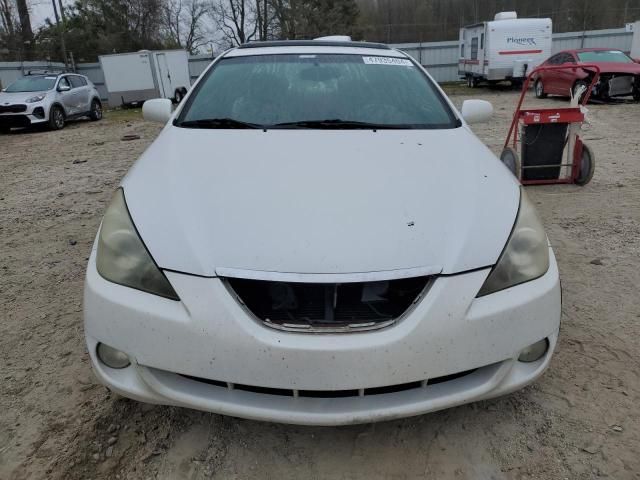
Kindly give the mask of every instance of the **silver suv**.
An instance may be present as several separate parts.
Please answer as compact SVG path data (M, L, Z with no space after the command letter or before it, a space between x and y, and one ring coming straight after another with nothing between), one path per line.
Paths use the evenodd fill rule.
M7 133L12 127L28 127L34 125L45 125L54 130L63 129L67 120L75 118L89 116L93 121L102 119L102 106L99 94L92 82L86 76L67 73L43 73L45 74L28 75L19 79L0 92L0 132Z

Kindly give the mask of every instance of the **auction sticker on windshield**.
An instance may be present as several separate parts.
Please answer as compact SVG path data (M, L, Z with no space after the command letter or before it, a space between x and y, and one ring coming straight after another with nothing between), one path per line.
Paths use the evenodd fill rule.
M364 56L363 60L365 64L376 65L404 66L413 66L413 64L410 60L401 58L385 57L372 57Z

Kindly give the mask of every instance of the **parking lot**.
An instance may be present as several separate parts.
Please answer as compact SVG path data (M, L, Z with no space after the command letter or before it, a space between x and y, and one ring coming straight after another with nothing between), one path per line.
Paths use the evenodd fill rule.
M0 479L296 478L365 479L377 478L500 479L635 479L640 478L640 135L640 104L631 103L590 106L591 124L583 137L596 153L596 174L586 187L554 185L526 189L537 205L560 266L563 290L563 322L557 352L547 373L535 384L510 396L398 421L339 428L297 427L247 421L176 408L146 405L114 397L93 379L84 342L82 322L82 291L85 266L102 214L121 178L161 128L142 121L139 111L106 112L103 122L76 122L57 132L18 132L0 136L0 376ZM471 90L454 88L452 98L458 107L471 93L494 103L494 121L474 128L479 137L499 154L517 98L512 90ZM548 99L546 105L566 106L566 100Z

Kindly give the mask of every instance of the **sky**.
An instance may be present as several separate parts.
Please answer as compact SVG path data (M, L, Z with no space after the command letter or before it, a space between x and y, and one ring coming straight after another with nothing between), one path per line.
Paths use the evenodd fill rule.
M51 0L30 0L29 3L32 27L34 31L38 30L44 24L47 17L51 18L51 20L55 22L55 17ZM71 5L74 3L69 0L63 0L63 5ZM59 2L56 0L56 4Z

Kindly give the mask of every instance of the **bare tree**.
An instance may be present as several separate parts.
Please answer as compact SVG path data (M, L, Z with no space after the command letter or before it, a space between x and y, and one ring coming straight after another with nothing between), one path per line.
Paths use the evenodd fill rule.
M225 42L230 46L239 45L255 39L259 29L258 16L255 0L214 0L211 10L211 15L219 28Z
M193 54L197 53L198 49L206 43L206 30L204 26L204 21L206 16L210 10L210 5L203 0L167 0L163 7L163 23L169 42L178 47L183 48Z
M263 41L268 39L270 32L270 28L272 24L274 19L274 15L272 14L272 10L269 5L269 0L255 0L256 22L257 22L258 30L259 40Z
M4 58L11 59L15 53L16 34L15 27L18 21L11 0L0 0L0 59Z
M15 14L11 0L0 0L0 32L4 34L10 35L14 35L15 32L14 27L15 18Z

